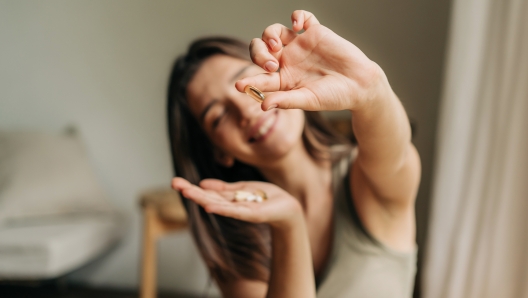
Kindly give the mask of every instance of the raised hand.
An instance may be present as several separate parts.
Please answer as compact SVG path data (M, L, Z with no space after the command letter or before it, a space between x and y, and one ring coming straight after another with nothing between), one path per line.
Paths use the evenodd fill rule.
M193 201L200 205L208 212L245 221L256 223L268 223L273 226L281 228L289 226L302 215L302 208L299 202L285 191L278 187L272 184L263 182L247 182L227 183L220 180L212 179L206 179L201 182L199 186L194 185L182 178L177 177L172 180L172 187L176 190L180 191L184 197ZM241 202L233 201L235 191L241 190L251 192L258 190L263 190L266 194L268 199L261 203L253 202Z
M275 24L267 27L260 38L253 39L250 46L250 51L253 62L269 72L242 79L236 83L237 90L243 92L246 85L254 86L266 93L266 98L262 105L262 110L268 110L272 108L314 110L355 110L367 105L370 100L390 94L391 90L387 80L381 68L350 42L342 38L326 27L320 24L313 14L306 11L298 10L292 13L292 30L280 24ZM296 34L302 29L306 31L301 34Z

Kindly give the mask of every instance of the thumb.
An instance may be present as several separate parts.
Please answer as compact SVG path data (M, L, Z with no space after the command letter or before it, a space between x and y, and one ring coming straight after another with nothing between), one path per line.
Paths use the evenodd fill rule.
M266 98L262 104L262 110L267 111L274 108L287 109L299 109L311 111L318 109L317 98L313 92L308 89L303 87L303 88L286 91L279 91L267 94Z

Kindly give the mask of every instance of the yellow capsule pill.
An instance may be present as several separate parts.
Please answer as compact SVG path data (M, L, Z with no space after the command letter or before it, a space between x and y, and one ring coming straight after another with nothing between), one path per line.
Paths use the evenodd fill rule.
M258 102L261 103L264 101L265 97L265 96L260 90L255 87L248 85L244 88L245 93L247 94Z
M268 198L266 192L262 191L264 190L257 189L259 190L255 190L254 194L258 197L262 198L262 200L266 201Z

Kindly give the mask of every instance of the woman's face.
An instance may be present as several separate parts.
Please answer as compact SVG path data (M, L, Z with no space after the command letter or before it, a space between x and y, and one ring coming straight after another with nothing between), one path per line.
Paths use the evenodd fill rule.
M188 100L190 109L216 147L216 159L226 166L230 166L235 159L257 167L266 166L284 156L296 146L302 146L302 134L304 123L304 113L300 110L285 110L275 109L268 111L262 111L260 104L246 94L238 92L235 87L235 81L245 77L265 72L250 62L225 55L215 55L205 60L187 87Z

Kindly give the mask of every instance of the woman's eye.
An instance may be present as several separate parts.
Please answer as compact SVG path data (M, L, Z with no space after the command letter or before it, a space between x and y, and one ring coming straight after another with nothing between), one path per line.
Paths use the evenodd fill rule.
M224 117L226 113L226 112L225 108L223 111L216 116L215 116L213 121L212 124L212 129L217 128L221 121Z

